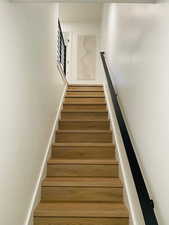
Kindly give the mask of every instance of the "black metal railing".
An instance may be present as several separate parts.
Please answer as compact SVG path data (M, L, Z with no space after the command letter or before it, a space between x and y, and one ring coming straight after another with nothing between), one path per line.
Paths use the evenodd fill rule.
M65 75L66 77L66 61L67 49L64 38L60 22L58 19L58 36L57 51L58 61L60 64L62 68Z
M106 61L104 52L100 52L103 65L107 80L109 88L117 119L121 134L122 138L125 148L130 167L135 185L137 192L142 211L144 219L146 225L158 225L157 219L154 210L154 205L153 201L150 197L140 168L134 149L123 117L118 101L118 97L115 91L109 71Z

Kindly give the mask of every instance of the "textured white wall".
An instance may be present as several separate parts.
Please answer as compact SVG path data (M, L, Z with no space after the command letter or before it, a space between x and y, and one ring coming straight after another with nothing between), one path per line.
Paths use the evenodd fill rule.
M23 225L26 218L45 153L53 124L64 86L64 82L59 75L56 68L56 43L57 21L58 10L56 4L16 4L0 3L0 106L1 110L0 115L0 150L1 148L0 163L1 167L0 172L0 224L9 225Z
M169 140L168 136L169 132L169 105L168 101L169 91L169 65L168 61L169 57L169 4L163 4L148 5L140 4L128 4L122 5L108 4L104 6L102 32L102 49L106 51L107 56L110 63L110 67L118 90L118 94L128 123L128 126L132 134L135 147L146 180L152 197L155 203L155 209L159 220L159 224L168 225L169 217L168 211L169 205L169 196L168 192L169 188L169 181L168 176L169 166L168 162L169 156L168 145L169 147Z

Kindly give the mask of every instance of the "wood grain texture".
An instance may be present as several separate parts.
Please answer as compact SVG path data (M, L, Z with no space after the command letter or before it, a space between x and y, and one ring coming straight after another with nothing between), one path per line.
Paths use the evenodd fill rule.
M35 225L128 225L129 223L129 219L127 218L76 218L68 217L70 218L47 217L35 217L34 222L35 220Z
M90 120L104 120L108 119L108 113L106 112L79 112L75 111L69 112L62 111L61 115L61 119L65 120L63 119L69 120L67 119L74 120L87 120L85 121Z
M67 98L68 96L71 97L75 97L73 96L80 97L84 97L82 96L89 97L105 97L104 94L104 92L103 91L93 92L95 91L91 92L86 92L80 91L82 92L74 91L67 91L66 94Z
M123 204L117 203L77 203L67 202L65 203L40 203L36 209L35 212L35 216L45 216L64 217L96 217L101 218L105 217L110 218L117 217L124 218L128 217L128 213L126 208Z
M78 97L80 98L76 97L65 97L64 102L65 103L70 103L72 104L77 103L79 104L84 103L88 103L86 104L91 103L105 103L105 98L103 97L98 97L100 98L94 97L90 97L92 98L86 97Z
M55 141L58 142L63 142L61 143L67 142L71 143L72 142L95 142L93 143L98 142L105 143L110 142L111 144L112 140L112 132L110 131L102 130L104 131L98 130L87 130L89 131L81 130L58 130L56 133Z
M43 182L42 185L44 187L60 186L63 187L74 187L78 186L87 187L109 187L122 188L123 186L119 178L113 178L107 177L109 178L103 177L98 177L100 178L95 177L89 178L91 177L82 177L84 178L78 177L46 177Z
M81 164L90 165L116 165L119 163L116 160L112 159L80 159L82 158L76 159L63 159L57 158L53 158L48 161L49 166L50 165L55 164L78 164L83 165Z
M34 225L129 225L129 214L123 202L123 185L119 178L118 172L119 168L118 162L115 158L115 147L112 142L112 132L110 129L110 123L108 117L108 113L102 85L69 85L63 106L59 123L59 128L56 132L55 138L55 142L52 146L52 153L51 157L48 161L47 168L47 175L42 183L41 194L41 200L34 212Z
M86 86L72 86L70 87L69 85L68 90L69 91L75 91L73 90L80 91L84 91L88 92L93 91L103 91L103 87L98 87L100 86L96 87L98 86L94 87Z
M53 146L58 147L66 147L70 146L73 147L106 147L115 148L115 145L112 143L93 143L89 142L83 143L78 143L74 142L76 143L54 143Z
M78 103L74 104L76 103L73 104L69 103L65 103L63 104L63 108L64 112L65 110L69 110L84 111L82 112L86 111L90 110L90 111L92 110L97 111L95 110L100 111L98 110L102 111L107 109L106 103L81 103L80 104Z
M103 85L101 84L70 84L69 83L68 88L71 87L103 87Z
M87 164L89 165L83 164L48 164L47 172L47 176L52 177L118 177L118 165L116 164L111 164L107 165L101 164L102 165L96 164Z
M69 201L76 202L122 202L122 188L104 187L85 187L79 186L75 187L63 186L61 187L54 186L50 187L42 187L42 191L41 200L44 202L71 202Z
M52 151L52 157L55 158L79 159L79 158L84 159L113 159L115 158L115 154L114 145L113 147L91 146L69 146L59 147L53 146Z
M93 202L91 201L98 202L122 202L122 185L119 179L117 178L102 178L104 177L98 178L67 178L69 177L64 178L60 178L56 177L57 178L46 178L43 183L42 188L42 201L50 202L54 201L57 202L63 201L63 202L67 201L80 202Z
M86 121L82 120L77 120L77 117L76 120L72 119L61 119L59 122L59 129L64 130L95 130L106 130L110 129L110 124L109 120L104 119L106 120L97 119L91 120L87 119Z

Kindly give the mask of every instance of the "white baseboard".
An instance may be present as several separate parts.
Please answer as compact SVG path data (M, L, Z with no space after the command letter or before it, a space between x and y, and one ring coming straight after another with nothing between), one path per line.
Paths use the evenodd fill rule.
M145 225L145 224L142 212L137 193L128 161L125 149L122 139L120 131L112 102L110 93L107 82L105 82L104 86L105 96L107 104L111 126L113 131L113 140L115 145L117 161L118 159L120 167L119 169L120 177L124 185L124 201L129 210L130 218L130 225Z
M54 142L55 132L58 126L58 123L59 119L63 104L65 93L67 88L67 84L66 84L63 91L62 98L61 96L59 107L57 112L56 115L55 119L51 133L46 150L46 151L41 167L37 182L34 190L33 195L27 215L24 225L33 225L33 214L34 210L38 203L40 199L41 191L41 183L46 174L46 172L47 162L51 154L51 147Z

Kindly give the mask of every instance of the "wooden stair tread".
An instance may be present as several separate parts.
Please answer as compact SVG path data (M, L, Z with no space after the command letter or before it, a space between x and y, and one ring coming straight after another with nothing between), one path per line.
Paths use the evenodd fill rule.
M85 112L92 113L108 113L108 110L95 110L97 109L93 110L82 110L84 111L81 110L80 112L77 110L65 110L65 109L61 111L64 113L66 112L67 113L71 112L70 113L87 113Z
M65 95L66 98L104 98L105 96L104 95L100 96L92 95L93 94L87 95L83 96L85 95L78 95L74 96L76 95L72 95L68 94L70 95Z
M57 130L56 133L92 133L90 134L97 133L108 133L108 134L113 132L110 130Z
M65 159L53 158L49 160L48 163L49 164L79 164L94 165L116 165L119 163L116 160L112 159Z
M115 178L97 177L60 177L47 177L43 182L42 186L47 187L59 186L62 187L83 187L120 187L120 188L123 187L123 186L119 178Z
M119 177L119 166L118 162L115 158L115 146L112 142L113 138L112 135L113 131L110 128L110 123L103 85L99 84L70 84L68 87L64 97L63 107L61 112L57 131L55 133L55 142L52 146L52 154L47 163L47 174L41 185L41 200L34 212L34 225L48 225L52 224L59 225L92 225L112 225L116 224L121 225L128 225L129 217L128 211L123 202L123 185Z
M84 92L95 92L104 93L103 89L101 86L100 89L96 89L98 88L96 87L92 89L87 89L90 87L85 87L82 89L81 90L79 86L79 90L78 87L75 89L74 89L70 87L67 91L68 92L81 92L79 93Z
M88 91L80 89L78 90L78 89L71 89L71 87L70 87L66 90L66 92L101 92L104 93L104 90L103 89L98 89L98 90L88 90ZM71 89L71 90L70 89Z
M71 87L89 87L87 86L92 87L103 87L103 85L101 84L70 84L69 83L68 88Z
M106 102L102 102L104 103L101 102L102 103L99 102L94 102L96 103L90 102L72 102L74 103L70 102L65 102L67 103L63 103L63 105L106 105Z
M105 98L101 97L103 98L95 98L97 97L93 98L86 98L88 97L82 98L73 98L75 97L71 98L65 97L64 102L67 103L71 104L72 105L76 104L81 105L84 103L88 104L92 104L93 106L93 103L101 103L105 104L104 103L106 104Z
M68 91L65 93L65 97L78 97L76 98L83 97L105 97L104 92L102 91Z
M58 147L65 147L69 146L67 147L72 146L70 147L79 146L79 147L86 146L84 147L88 146L93 147L91 146L98 147L109 147L109 146L114 148L115 147L113 143L54 143L53 146Z
M111 218L115 217L124 218L128 217L128 212L124 204L116 203L82 203L66 202L52 203L49 202L45 203L40 203L36 209L35 212L35 216L41 216L48 217L46 216L57 217L99 217L101 218L106 217Z
M85 96L80 97L76 97L72 96L74 97L65 96L64 101L66 103L74 104L75 103L81 104L84 103L88 103L86 104L90 103L94 104L92 103L101 103L105 104L103 103L107 104L106 103L105 97L99 97L99 98L95 96L96 97L85 97L87 96L83 97Z
M65 121L72 122L83 122L81 123L85 122L83 123L90 122L109 122L109 120L107 119L90 119L83 121L80 119L61 119L58 121L63 122L67 122Z
M61 111L64 112L69 112L67 113L71 112L70 113L74 112L87 113L85 112L96 113L106 113L109 111L105 109L92 109L94 110L90 109L83 109L79 110L78 108L78 110L72 109L65 109Z

